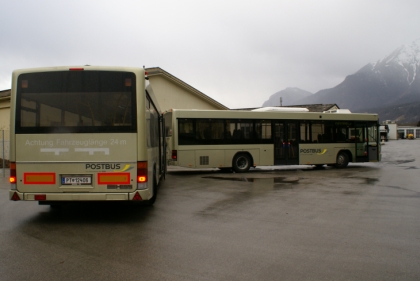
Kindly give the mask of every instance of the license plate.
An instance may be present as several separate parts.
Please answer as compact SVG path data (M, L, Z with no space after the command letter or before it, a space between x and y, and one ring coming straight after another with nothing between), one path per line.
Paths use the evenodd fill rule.
M62 180L61 181L62 185L89 185L92 183L91 176L69 176L65 175L67 176L62 176Z

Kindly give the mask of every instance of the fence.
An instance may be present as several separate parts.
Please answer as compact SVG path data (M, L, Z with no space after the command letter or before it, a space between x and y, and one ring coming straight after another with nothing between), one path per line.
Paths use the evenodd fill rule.
M6 168L9 168L10 145L10 134L8 130L0 130L0 167L2 170L2 176L5 177L5 172Z

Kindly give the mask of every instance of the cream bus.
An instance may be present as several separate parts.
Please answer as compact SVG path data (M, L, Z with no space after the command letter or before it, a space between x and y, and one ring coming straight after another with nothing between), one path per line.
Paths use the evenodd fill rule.
M156 201L158 183L165 175L164 121L152 90L147 80L147 73L141 68L107 67L81 66L83 67L57 67L16 70L12 74L10 144L10 200L40 201L38 204L56 206L65 201L144 201L150 205Z
M339 168L345 168L349 162L378 162L381 157L378 127L378 114L363 114L327 112L323 113L268 111L249 111L229 110L225 111L199 110L178 110L174 109L164 114L166 126L168 149L168 165L196 168L209 168L232 169L236 172L247 172L250 167L278 165L314 165L318 167L325 165L333 165Z

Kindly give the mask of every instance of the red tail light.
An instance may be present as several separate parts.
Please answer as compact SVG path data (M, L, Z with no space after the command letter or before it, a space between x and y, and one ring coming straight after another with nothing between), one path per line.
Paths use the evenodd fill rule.
M147 161L139 161L141 162L137 162L137 182L139 183L143 183L147 182L147 176L148 170Z
M173 160L177 160L177 150L172 150L172 158Z
M14 162L10 162L10 171L9 182L12 184L16 184L17 179L16 176L16 163Z
M38 201L42 201L46 200L46 195L44 194L36 194L35 196L34 194L34 199Z

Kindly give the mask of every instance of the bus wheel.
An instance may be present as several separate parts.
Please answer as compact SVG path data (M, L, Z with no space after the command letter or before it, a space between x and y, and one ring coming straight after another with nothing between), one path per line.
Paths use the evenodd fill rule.
M235 172L239 173L246 172L250 169L251 165L251 161L249 156L245 154L238 154L234 156L232 168Z
M343 168L347 167L347 166L349 162L349 158L346 152L340 152L337 156L336 163L336 167L339 168Z

